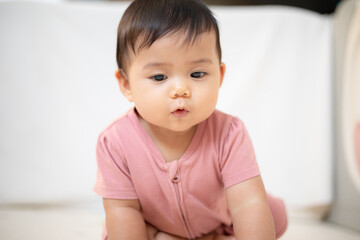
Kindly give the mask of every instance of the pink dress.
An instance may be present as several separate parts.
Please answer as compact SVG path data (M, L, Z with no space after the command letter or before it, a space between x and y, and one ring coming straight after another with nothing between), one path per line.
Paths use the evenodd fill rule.
M227 208L225 196L225 189L240 182L256 176L260 174L251 140L243 122L239 119L216 110L209 118L198 125L194 136L187 150L181 158L170 162L166 162L157 146L138 120L135 109L131 109L123 116L115 121L100 134L97 147L97 156L98 172L94 191L103 198L120 199L139 199L143 216L146 221L162 231L190 239L196 238L215 230L232 235L231 218ZM287 223L286 212L283 202L268 195L269 204L274 217L278 237L285 231Z

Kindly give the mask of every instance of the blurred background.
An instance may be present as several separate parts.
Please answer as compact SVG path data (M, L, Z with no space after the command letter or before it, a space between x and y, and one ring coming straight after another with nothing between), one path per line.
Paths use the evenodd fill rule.
M360 239L360 5L359 0L277 1L265 1L207 0L219 23L223 56L227 69L217 108L243 119L252 138L263 178L267 191L285 200L292 220L289 233L285 234L284 239ZM120 93L114 74L116 67L115 55L117 24L130 1L74 1L54 0L32 1L0 1L0 239L22 239L26 236L36 239L98 239L104 220L101 199L92 192L96 176L95 148L98 134L113 120L132 106Z

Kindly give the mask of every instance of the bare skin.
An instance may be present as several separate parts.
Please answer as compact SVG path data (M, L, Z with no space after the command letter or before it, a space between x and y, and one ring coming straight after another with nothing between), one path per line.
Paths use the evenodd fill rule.
M175 236L162 232L159 231L154 227L148 224L147 225L148 239L151 240L185 240L187 239ZM219 235L215 233L211 233L199 238L196 239L199 240L235 240L235 237L233 236L227 236Z

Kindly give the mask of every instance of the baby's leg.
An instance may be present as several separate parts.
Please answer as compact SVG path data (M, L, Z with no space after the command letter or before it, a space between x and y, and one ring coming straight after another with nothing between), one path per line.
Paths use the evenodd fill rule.
M187 240L184 238L168 234L160 231L151 225L149 224L147 224L148 239L151 240ZM197 240L235 240L234 236L225 236L219 235L215 233L211 233L207 235L200 238L195 239Z
M183 238L179 237L162 232L158 230L158 229L151 225L147 223L146 222L148 236L148 240L186 240Z
M280 199L274 197L269 194L267 194L268 205L269 205L273 218L275 226L276 233L276 237L277 239L281 237L285 232L287 228L287 215L285 206L284 202Z
M198 238L195 239L198 240L235 240L235 237L233 236L226 236L214 234L208 234L208 235ZM160 232L156 235L155 240L185 240L185 238L178 237L174 236L161 232Z
M287 215L285 206L284 202L280 199L274 197L267 193L267 198L268 202L274 221L276 234L276 238L280 238L285 232L287 228ZM155 228L147 223L149 240L186 240L183 238L167 234L168 233L160 232ZM226 236L214 234L210 234L198 239L199 240L235 240L235 236Z
M215 235L214 240L236 240L234 236L230 236L220 235Z
M154 240L158 232L159 232L158 229L157 229L153 226L147 223L146 223L148 238L148 240Z

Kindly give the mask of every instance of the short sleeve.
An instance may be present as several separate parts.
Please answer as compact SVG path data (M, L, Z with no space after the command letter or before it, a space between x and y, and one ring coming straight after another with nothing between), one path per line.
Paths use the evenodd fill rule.
M221 174L223 182L225 188L227 188L238 183L256 176L260 175L260 173L257 162L253 146L249 135L243 123L240 119L234 117L231 122L229 128L228 134L224 141L222 155L221 153L220 166Z
M97 166L97 177L96 182L93 191L104 198L121 199L137 199L137 195L133 186L130 173L124 158L121 153L121 149L116 149L107 137L102 133L98 139L96 150Z

